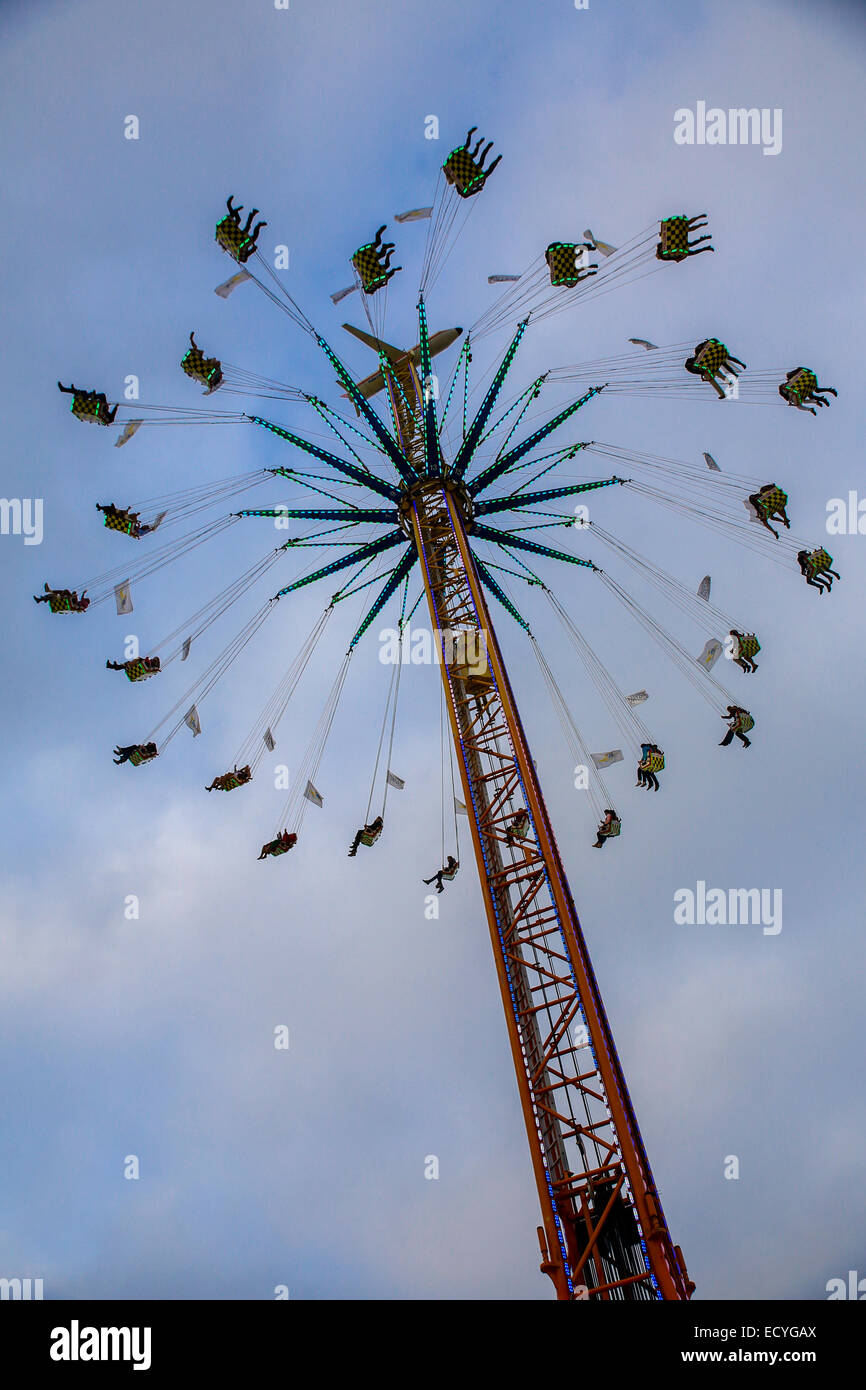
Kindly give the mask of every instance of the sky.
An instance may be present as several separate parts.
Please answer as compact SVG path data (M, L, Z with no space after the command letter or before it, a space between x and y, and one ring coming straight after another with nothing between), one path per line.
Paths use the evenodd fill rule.
M756 368L810 364L840 395L818 418L772 405L615 396L590 403L571 434L694 463L708 449L724 469L781 482L795 530L830 548L842 577L826 603L794 573L616 488L593 501L593 517L693 588L709 572L718 604L749 619L765 647L757 676L722 673L758 719L752 749L718 750L719 719L588 572L542 571L624 690L643 688L669 764L660 796L640 799L624 763L608 778L624 809L624 835L601 855L591 851L592 819L523 636L503 611L493 612L672 1235L703 1299L825 1299L827 1280L866 1269L862 1207L862 842L863 536L826 536L827 502L864 489L859 368L863 264L853 244L862 221L863 11L847 4L693 4L676 15L657 3L457 0L232 5L159 0L135 7L85 1L2 8L0 139L7 194L0 384L4 398L3 496L44 499L43 543L2 534L5 770L0 897L0 1277L43 1277L46 1298L270 1299L281 1285L296 1299L550 1299L551 1285L538 1271L537 1202L480 895L464 826L463 868L428 921L422 879L438 866L441 823L438 672L422 665L405 668L393 764L406 783L376 849L345 857L365 809L387 685L374 626L354 658L299 846L292 856L256 863L283 801L266 762L250 789L205 797L331 595L312 587L285 602L202 708L202 737L182 731L152 768L114 767L112 746L138 740L182 694L191 677L179 665L139 687L103 670L131 631L146 649L275 544L268 521L246 521L134 590L135 614L53 618L30 596L121 564L125 540L100 528L94 502L128 503L296 459L274 436L241 426L144 429L126 446L71 419L55 381L97 386L115 400L135 373L145 402L196 405L195 389L177 367L191 328L208 352L340 402L315 346L249 285L224 302L211 291L231 270L212 238L227 193L268 218L260 247L289 246L286 287L359 378L374 361L339 325L363 322L356 299L332 306L353 249L399 210L429 202L445 154L473 124L504 155L428 299L431 328L472 323L493 299L486 275L522 269L553 239L579 239L585 226L617 245L673 211L707 211L716 251L541 323L529 332L516 369L522 383L549 366L621 354L630 335L665 344L717 336ZM361 611L361 597L338 609L281 727L276 759L297 768ZM783 149L675 144L674 112L697 104L782 109ZM697 884L782 890L783 927L677 925L673 894ZM513 587L592 747L616 745L616 732L539 597ZM398 228L405 283L391 294L387 337L410 345L424 225ZM302 571L292 554L201 643L208 661L259 603ZM626 571L621 580L683 641L700 649L696 632ZM280 424L313 429L303 405L267 403ZM504 344L485 339L477 363L484 371ZM123 138L128 115L139 117L139 140ZM288 501L275 483L257 505Z

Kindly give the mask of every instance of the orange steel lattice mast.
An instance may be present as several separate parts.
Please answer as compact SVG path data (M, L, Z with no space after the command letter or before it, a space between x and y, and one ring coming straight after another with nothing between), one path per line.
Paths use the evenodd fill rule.
M543 1271L552 1278L558 1298L685 1299L692 1292L680 1251L671 1240L505 666L468 541L460 492L443 479L431 480L412 490L407 503L433 627L442 645L441 670L509 1036L543 1218L539 1233ZM515 839L507 830L519 809L529 812L527 838ZM486 660L468 660L486 651Z

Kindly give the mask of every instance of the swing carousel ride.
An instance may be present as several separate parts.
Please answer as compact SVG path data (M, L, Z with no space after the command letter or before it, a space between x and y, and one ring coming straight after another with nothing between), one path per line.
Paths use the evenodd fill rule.
M206 790L232 792L253 781L333 613L347 597L379 584L348 646L273 833L258 855L264 861L297 849L306 807L322 802L315 783L354 652L380 613L393 602L398 636L367 812L348 853L373 846L383 833L389 788L403 787L391 765L405 630L418 605L426 599L447 719L456 841L431 882L440 893L459 868L455 811L466 812L479 877L541 1208L540 1265L562 1300L686 1300L694 1287L669 1232L488 605L491 597L525 634L572 753L585 772L599 850L622 834L622 818L602 770L625 757L622 748L592 755L554 671L512 596L514 580L537 590L560 624L636 764L638 787L658 792L666 757L639 713L647 692L624 693L537 567L578 567L627 610L728 725L722 743L749 746L755 716L712 672L724 646L743 674L754 674L761 645L749 626L711 603L709 575L696 592L588 517L550 508L601 489L625 489L796 571L823 595L837 577L827 551L791 537L786 493L777 482L723 472L709 453L701 466L592 440L541 447L602 392L784 403L814 416L836 392L806 366L780 372L750 370L717 338L665 347L637 338L623 356L550 369L510 397L502 394L529 326L645 276L713 249L704 216L669 215L617 248L584 231L582 241L551 243L522 274L489 276L502 289L471 329L428 330L427 297L470 210L498 165L472 131L445 159L432 205L396 215L398 224L424 222L427 233L419 283L417 342L411 349L393 347L384 337L395 242L382 240L387 224L350 256L354 283L330 296L335 304L355 292L366 310L367 328L343 327L378 355L376 371L358 382L287 291L256 243L263 226L229 198L215 231L216 243L240 268L215 290L224 299L249 280L320 348L347 404L339 408L308 392L206 355L191 332L181 368L205 393L305 404L336 440L331 448L259 414L203 408L110 405L105 393L58 383L77 419L115 430L121 447L141 428L164 423L253 425L294 448L299 466L273 466L125 507L96 503L105 527L143 545L143 554L71 589L46 588L36 599L55 613L82 613L114 599L119 614L132 611L130 591L168 564L238 525L262 518L313 525L260 558L147 652L105 663L135 684L164 674L292 549L336 550L336 557L301 574L264 602L142 741L115 748L115 761L138 767L162 757L183 725L198 733L201 704L289 594L346 573L225 771ZM707 639L699 658L657 621L643 603L595 561L526 534L552 528L578 528L680 611ZM167 532L277 477L298 488L292 506L249 508L205 518L159 545L153 533ZM511 336L503 355L478 386L470 387L470 368L479 344L497 331ZM558 382L575 397L532 430L536 402ZM562 481L562 465L580 455L610 475ZM441 392L432 360L464 339ZM377 774L383 782L381 809L372 816Z

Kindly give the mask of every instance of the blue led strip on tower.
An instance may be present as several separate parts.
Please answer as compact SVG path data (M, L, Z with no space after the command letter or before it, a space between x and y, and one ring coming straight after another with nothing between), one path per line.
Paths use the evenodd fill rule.
M416 480L416 476L391 435L360 391L345 367L323 338L316 334L317 341L333 366L353 403L370 425L394 465L405 482L410 485Z
M442 458L437 425L435 402L432 386L432 371L425 303L422 295L419 301L418 307L419 319L419 336L424 436L425 470L428 476L440 477L443 472Z
M525 441L503 456L474 479L467 487L472 497L488 486L546 437L594 396L604 390L605 386L593 387L579 399L571 404L532 434Z
M521 322L476 416L465 437L455 458L451 471L452 476L458 480L462 478L478 444L483 430L491 413L528 323L528 319Z
M396 488L340 458L330 452L282 427L257 416L247 416L250 420L306 452L318 458L357 481L395 502L399 501L400 493Z
M405 540L404 532L398 529L379 540L357 549L350 554L323 567L311 574L298 580L282 589L272 597L276 600L289 593L350 565L366 559L394 546Z

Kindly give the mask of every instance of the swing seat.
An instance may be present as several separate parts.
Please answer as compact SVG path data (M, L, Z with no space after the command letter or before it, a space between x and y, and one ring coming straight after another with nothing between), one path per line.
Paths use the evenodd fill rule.
M146 659L142 658L126 663L125 668L126 675L130 682L139 682L151 677L159 673L159 663L157 658L156 665L149 665Z
M244 767L224 774L214 779L213 789L226 791L230 791L248 783L251 779L251 771L248 764Z
M382 830L381 828L373 832L364 831L361 835L360 839L360 843L367 847L372 847L381 836Z
M213 357L205 357L200 349L191 347L181 361L181 366L184 372L192 379L206 387L209 393L216 390L223 381L220 361Z
M351 262L360 280L365 294L372 295L388 281L394 272L385 265L383 251L371 242L360 247L351 258Z
M104 397L100 398L99 393L83 393L73 397L71 411L79 421L108 425L109 421L103 417L103 406L107 411L107 405Z
M748 713L738 717L733 726L733 732L738 732L746 734L754 727L755 722L753 717Z
M777 487L758 496L758 507L768 515L785 510L788 500L788 493Z
M442 878L446 881L453 881L459 868L458 864L453 870L442 870Z
M84 612L89 605L89 600L79 599L73 591L57 591L49 597L49 611L53 613L72 612Z
M472 156L467 146L463 145L452 150L442 167L447 182L454 187L461 198L469 198L480 191L493 167L484 170Z
M656 773L665 769L665 758L663 753L651 753L637 765L641 771Z
M781 391L790 401L792 397L800 404L812 394L818 386L816 374L809 369L799 368L791 378L782 384Z
M621 825L621 821L617 819L608 827L600 830L599 833L604 837L616 837L620 835L622 827Z
M659 260L678 262L688 257L689 225L689 218L684 214L670 217L660 222L660 238L656 251L656 255Z
M723 368L728 358L728 350L724 343L711 337L702 349L695 357L695 364L705 373L713 377Z
M807 577L814 577L832 568L833 557L822 547L808 553L804 563L804 572Z
M104 516L104 526L109 529L138 538L138 518L134 516L126 509L120 509L108 508Z
M249 234L242 231L240 222L228 214L216 224L215 233L215 239L222 249L240 264L244 264L252 255L256 248Z
M761 645L754 634L744 634L742 638L738 639L738 656L750 659L761 650Z
M284 843L283 838L278 838L268 843L264 848L267 855L274 857L284 854L294 847L297 841L297 834L289 834L288 843Z
M150 752L146 751L143 747L139 746L129 755L129 762L134 766L138 766L153 759L158 756L158 751Z
M583 244L555 242L549 245L545 253L545 259L549 268L551 285L557 287L573 287L594 274L595 270L578 263L584 248Z

